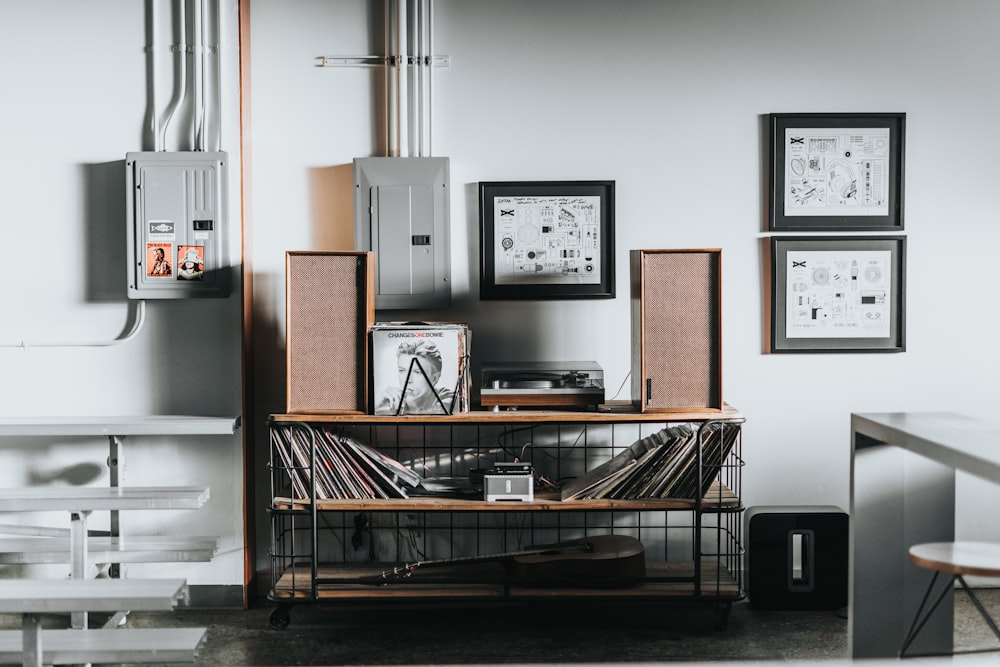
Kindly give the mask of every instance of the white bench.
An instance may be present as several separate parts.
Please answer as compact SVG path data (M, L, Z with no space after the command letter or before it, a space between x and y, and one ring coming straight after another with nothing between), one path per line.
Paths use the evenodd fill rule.
M70 527L67 545L74 578L82 578L88 561L88 547L96 538L88 536L86 524L88 516L94 511L157 510L198 509L206 503L210 494L208 487L178 486L174 487L115 487L111 488L95 487L41 487L0 489L0 512L66 511L70 512Z
M70 530L68 543L68 552L73 579L87 579L87 565L91 562L88 549L90 543L86 523L90 512L104 510L157 510L198 509L206 503L210 495L208 487L179 486L175 487L40 487L0 489L0 512L24 512L62 510L70 512ZM73 627L87 628L86 610L81 610L73 616Z
M92 536L87 538L88 562L94 564L127 563L208 562L214 557L218 547L218 539L207 536L130 536L124 537ZM68 534L64 537L54 536L34 536L0 537L0 564L70 564L72 559L71 539Z
M55 438L69 437L74 438L107 437L109 445L108 463L110 474L110 488L122 487L121 472L124 468L124 441L127 436L174 436L233 435L241 426L241 417L217 417L182 415L138 415L134 416L76 416L0 417L0 439ZM118 507L107 507L110 517L110 534L113 538L120 534ZM0 533L13 533L1 528L17 528L0 526ZM112 566L112 573L117 574L117 564Z
M85 629L41 630L42 659L40 664L48 665L94 663L165 663L194 662L197 658L197 652L206 634L206 628L178 628L158 629ZM23 661L22 634L20 630L0 631L0 664L39 664Z
M39 667L43 664L75 664L93 662L193 662L206 632L206 628L164 629L92 629L45 630L41 628L40 615L46 613L87 612L116 612L121 609L154 611L172 609L187 596L187 585L183 579L111 579L29 580L0 580L0 612L22 614L22 630L0 631L0 662L20 661L25 666Z

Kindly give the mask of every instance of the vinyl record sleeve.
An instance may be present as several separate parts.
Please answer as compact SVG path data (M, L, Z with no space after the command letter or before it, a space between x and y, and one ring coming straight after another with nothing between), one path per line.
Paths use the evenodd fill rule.
M467 325L456 323L377 323L372 326L373 383L375 415L431 414L451 414L468 411L470 390L468 366L469 344L469 329Z

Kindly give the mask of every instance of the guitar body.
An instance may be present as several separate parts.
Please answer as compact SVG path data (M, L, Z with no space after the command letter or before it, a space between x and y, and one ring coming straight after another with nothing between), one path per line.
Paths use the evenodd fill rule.
M644 546L637 538L619 535L598 535L547 545L533 546L518 552L402 564L384 572L381 576L363 579L363 583L382 584L407 579L419 569L437 566L492 562L502 563L509 580L521 585L541 586L596 587L622 587L640 582L645 576Z
M523 583L549 584L575 586L618 586L636 582L645 576L644 548L640 541L631 537L619 535L602 535L576 539L551 545L542 545L530 547L531 554L512 556L504 562L509 576Z

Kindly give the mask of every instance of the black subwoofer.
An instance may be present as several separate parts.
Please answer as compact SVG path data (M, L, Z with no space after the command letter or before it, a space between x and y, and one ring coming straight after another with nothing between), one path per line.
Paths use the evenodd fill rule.
M760 506L749 508L746 513L747 568L749 602L754 608L790 610L810 609L815 610L840 608L847 605L848 589L849 518L846 513L834 506Z

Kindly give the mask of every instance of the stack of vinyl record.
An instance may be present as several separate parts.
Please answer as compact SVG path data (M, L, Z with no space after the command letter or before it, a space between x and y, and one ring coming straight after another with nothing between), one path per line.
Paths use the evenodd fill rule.
M288 474L294 496L298 499L312 499L311 483L315 483L316 499L368 499L409 497L407 487L413 488L419 485L421 478L416 472L394 459L353 437L337 434L328 428L271 428L272 444L280 459L281 464ZM314 447L314 466L310 458Z
M699 430L686 424L670 426L637 441L608 461L563 486L561 490L561 500L589 499L695 498L699 493L704 495L717 476L733 447L740 429L710 422ZM699 466L699 440L701 447L701 462Z

